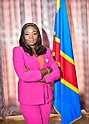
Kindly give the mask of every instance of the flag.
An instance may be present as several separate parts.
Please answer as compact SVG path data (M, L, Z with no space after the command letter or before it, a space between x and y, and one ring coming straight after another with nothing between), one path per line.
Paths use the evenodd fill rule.
M82 117L81 112L80 102L80 98L78 88L76 74L75 66L74 61L74 59L72 45L71 37L70 32L68 20L68 16L67 13L65 0L57 0L56 3L56 13L55 18L54 33L53 48L52 52L55 59L60 69L60 73L61 73L60 79L54 82L54 108L55 108L57 112L61 114L61 124L71 124L76 120L77 120Z

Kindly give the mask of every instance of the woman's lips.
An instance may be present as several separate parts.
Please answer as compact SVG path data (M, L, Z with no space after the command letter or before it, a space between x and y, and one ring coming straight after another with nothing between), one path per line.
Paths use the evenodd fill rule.
M33 40L27 40L31 43L33 43L35 41Z

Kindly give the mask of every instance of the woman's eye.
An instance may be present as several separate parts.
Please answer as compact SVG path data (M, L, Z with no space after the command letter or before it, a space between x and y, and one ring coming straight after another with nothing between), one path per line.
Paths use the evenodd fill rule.
M37 35L39 33L36 32L32 32L34 33L27 33L23 34L26 36L31 35Z
M24 35L29 35L29 33L25 33Z
M37 35L37 32L34 32L33 35Z

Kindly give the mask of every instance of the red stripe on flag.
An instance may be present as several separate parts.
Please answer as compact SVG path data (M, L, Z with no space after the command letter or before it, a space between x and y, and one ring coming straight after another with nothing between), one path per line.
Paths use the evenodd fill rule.
M61 68L61 77L64 79L77 88L78 88L76 74L75 69L75 65L74 65L61 56L61 66L60 64Z
M58 62L60 62L60 43L59 43L55 41L55 35L54 35L53 48L53 50L52 50L55 54L55 60Z

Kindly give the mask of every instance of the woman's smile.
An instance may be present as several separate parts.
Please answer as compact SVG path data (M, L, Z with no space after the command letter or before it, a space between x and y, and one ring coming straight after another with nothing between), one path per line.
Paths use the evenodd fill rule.
M30 39L32 40L28 40L28 42L33 43L34 43L34 40Z

